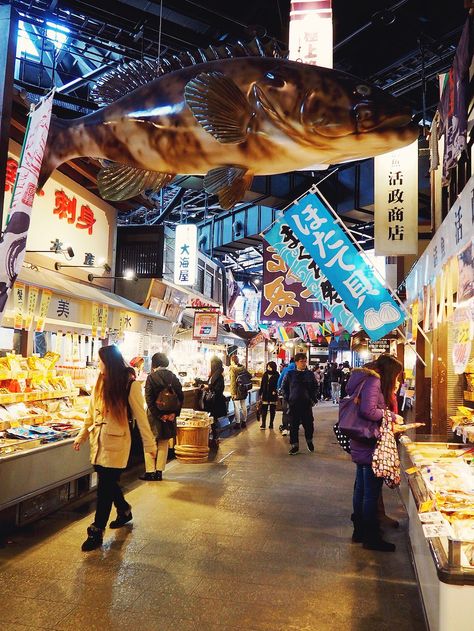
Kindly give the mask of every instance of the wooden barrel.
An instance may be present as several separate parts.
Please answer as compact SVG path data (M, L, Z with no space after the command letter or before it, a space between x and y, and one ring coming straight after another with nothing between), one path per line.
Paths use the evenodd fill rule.
M176 444L174 449L176 457L179 461L189 463L202 463L208 461L209 448L208 444L209 440L209 427L191 427L187 426L183 427L177 426Z

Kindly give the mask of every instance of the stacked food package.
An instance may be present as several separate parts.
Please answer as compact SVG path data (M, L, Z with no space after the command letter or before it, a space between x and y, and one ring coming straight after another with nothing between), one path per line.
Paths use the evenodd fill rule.
M440 513L440 521L445 521L449 523L449 533L452 538L463 542L462 548L464 565L474 567L474 449L464 448L458 445L451 448L447 445L423 443L405 444L416 470L421 476L430 498L419 511L425 509L433 514Z
M177 420L178 427L209 427L212 423L212 418L208 412L193 410L194 409L183 408Z
M471 409L465 406L458 406L456 415L449 417L452 429L454 433L462 437L465 442L474 442L474 409Z

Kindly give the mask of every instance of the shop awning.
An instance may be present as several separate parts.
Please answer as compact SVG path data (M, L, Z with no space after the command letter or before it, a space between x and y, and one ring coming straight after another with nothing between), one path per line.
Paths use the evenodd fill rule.
M171 336L172 330L172 322L165 317L147 309L129 300L111 292L78 282L50 270L22 268L18 280L26 285L50 290L56 295L70 298L72 303L77 302L97 303L108 306L110 311L118 317L119 312L125 312L142 316L134 324L135 329L145 327L146 321L151 320L153 324L153 335ZM71 325L91 324L89 320L85 321L84 317L76 318L77 322L72 322L72 318L66 322ZM47 321L64 324L66 320L55 320L48 311ZM14 309L11 295L6 310L8 317L8 312Z

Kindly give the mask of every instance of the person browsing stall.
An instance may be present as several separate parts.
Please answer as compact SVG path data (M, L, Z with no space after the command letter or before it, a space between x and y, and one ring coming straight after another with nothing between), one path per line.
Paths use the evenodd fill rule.
M262 407L261 412L261 422L260 429L264 430L266 427L266 421L268 410L270 410L270 418L269 429L273 429L278 395L277 382L278 384L279 375L276 364L273 360L267 363L266 370L262 377L259 392Z

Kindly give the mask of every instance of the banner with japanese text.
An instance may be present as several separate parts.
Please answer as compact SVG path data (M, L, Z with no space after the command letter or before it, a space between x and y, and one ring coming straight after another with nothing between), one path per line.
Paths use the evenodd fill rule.
M36 328L36 332L42 332L44 331L46 315L47 315L51 301L52 296L52 292L44 288L42 291L39 313L37 319Z
M28 289L27 308L26 312L25 325L25 329L29 330L33 321L35 315L38 297L39 295L39 288L31 285Z
M0 319L3 315L8 297L22 266L25 254L28 231L30 224L31 212L49 130L53 97L53 93L42 100L36 109L30 114L12 199L8 221L0 247Z
M99 310L100 318L100 338L103 339L105 338L107 334L108 318L108 306L107 304L103 304Z
M375 256L398 256L418 253L418 140L408 146L379 156L374 158L374 172L375 214L374 218L375 238Z
M23 327L24 310L26 301L26 287L24 283L18 282L14 284L14 330L21 330Z
M347 307L364 329L372 340L378 340L404 322L405 315L385 286L381 283L373 269L369 264L363 252L359 251L327 203L312 190L285 211L284 219L315 264L330 281ZM354 330L347 327L343 319L331 307L331 314L348 330Z
M326 68L333 68L333 33L332 4L331 0L292 0L290 10L289 41L289 59Z
M97 337L98 333L99 321L99 307L98 303L93 303L92 305L91 324L91 333L92 337Z
M289 271L286 264L271 245L263 240L263 277L262 298L260 304L260 322L286 322L290 321L303 322L312 322L321 318L322 309L321 305L308 289L302 285L298 278Z
M286 264L290 273L296 276L304 287L308 289L312 297L320 301L343 326L349 332L354 331L357 321L333 286L307 251L287 222L286 216L275 222L269 231L265 233L265 240L272 245Z

